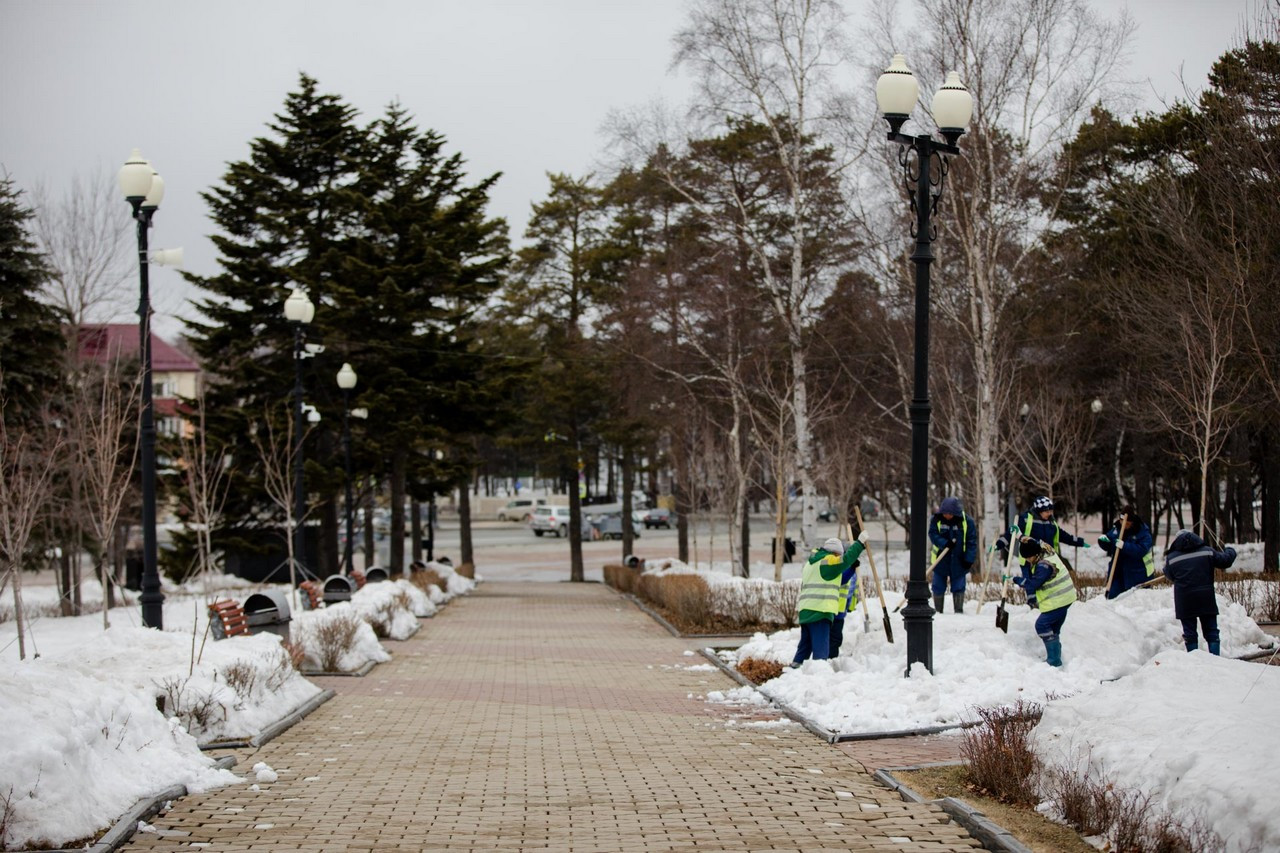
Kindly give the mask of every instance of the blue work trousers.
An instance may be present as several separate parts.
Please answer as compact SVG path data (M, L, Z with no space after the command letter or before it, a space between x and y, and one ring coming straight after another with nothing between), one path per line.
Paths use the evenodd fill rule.
M801 638L793 662L798 664L811 657L815 660L824 660L830 657L831 620L821 620L801 625Z

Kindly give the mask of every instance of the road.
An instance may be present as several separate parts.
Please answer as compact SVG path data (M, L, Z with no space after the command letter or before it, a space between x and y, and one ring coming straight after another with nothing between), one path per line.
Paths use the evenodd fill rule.
M538 537L522 523L489 521L479 521L472 524L473 551L478 570L482 576L495 580L527 580L560 581L569 578L569 541L548 534ZM722 520L714 524L701 516L695 520L689 535L690 562L716 562L729 560L727 524ZM678 556L676 529L641 529L633 549L635 555L648 561ZM583 542L584 568L586 580L601 580L603 564L623 559L621 541ZM774 524L767 516L752 516L751 521L751 561L764 563L771 560L771 541L774 535ZM436 531L434 553L436 557L447 556L456 563L459 559L459 525L456 517L445 516ZM887 531L890 549L902 549L902 530L891 522ZM872 535L878 549L882 550L886 532L883 524L871 522ZM817 534L819 539L837 535L835 523L818 523ZM377 542L379 564L386 565L390 541L382 539ZM792 524L789 529L793 539L798 536L798 525ZM407 541L405 554L411 553Z

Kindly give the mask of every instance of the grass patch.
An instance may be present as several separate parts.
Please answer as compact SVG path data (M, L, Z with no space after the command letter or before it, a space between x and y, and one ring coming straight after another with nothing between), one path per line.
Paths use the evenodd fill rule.
M963 800L980 811L989 819L1004 828L1037 853L1097 853L1096 849L1082 840L1072 829L1052 821L1030 808L1010 805L980 794L967 782L964 767L959 765L908 771L894 771L893 775L903 784L929 799L939 799L947 796Z

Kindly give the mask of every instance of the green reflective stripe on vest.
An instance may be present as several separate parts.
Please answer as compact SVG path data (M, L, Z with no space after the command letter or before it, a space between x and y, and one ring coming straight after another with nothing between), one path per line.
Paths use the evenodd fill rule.
M1035 592L1038 608L1042 613L1066 607L1077 600L1077 593L1069 572L1059 558L1053 555L1047 555L1041 559L1050 564L1054 570L1054 575Z
M967 516L962 515L962 537L959 546L963 553L967 540ZM935 546L932 550L929 561L930 565L936 562L939 554L939 549ZM934 526L938 528L939 524Z
M1146 576L1149 578L1154 576L1156 571L1156 566L1153 552L1154 550L1154 545L1151 549L1150 547L1143 558L1144 565L1146 570Z
M797 606L800 611L806 610L833 614L841 612L845 603L840 594L841 585L839 576L829 581L822 578L820 569L822 565L840 564L842 557L829 554L818 561L806 562L803 569L801 588Z

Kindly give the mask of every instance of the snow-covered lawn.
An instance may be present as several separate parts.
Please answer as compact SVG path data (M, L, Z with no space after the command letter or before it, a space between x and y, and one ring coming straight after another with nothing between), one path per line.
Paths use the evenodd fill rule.
M23 589L29 613L25 660L19 660L16 625L12 618L0 623L0 824L5 828L0 846L61 845L89 837L109 827L137 801L180 784L195 792L244 781L233 772L216 769L198 744L251 737L318 695L321 689L296 672L279 637L266 633L215 641L207 635L207 603L222 598L244 599L262 587L227 576L180 587L165 585L164 631L142 628L137 599L108 613L111 628L104 630L100 587L87 581L81 599L97 611L77 617L58 617L56 589L32 584ZM437 605L473 589L476 583L434 563L447 588L422 590L403 580L365 585L348 603L302 612L294 595L290 635L306 649L309 634L326 621L348 618L358 639L341 662L344 669L359 669L366 661L390 659L360 611L390 616L391 636L410 633L418 617L434 614ZM259 782L270 768L253 769Z

